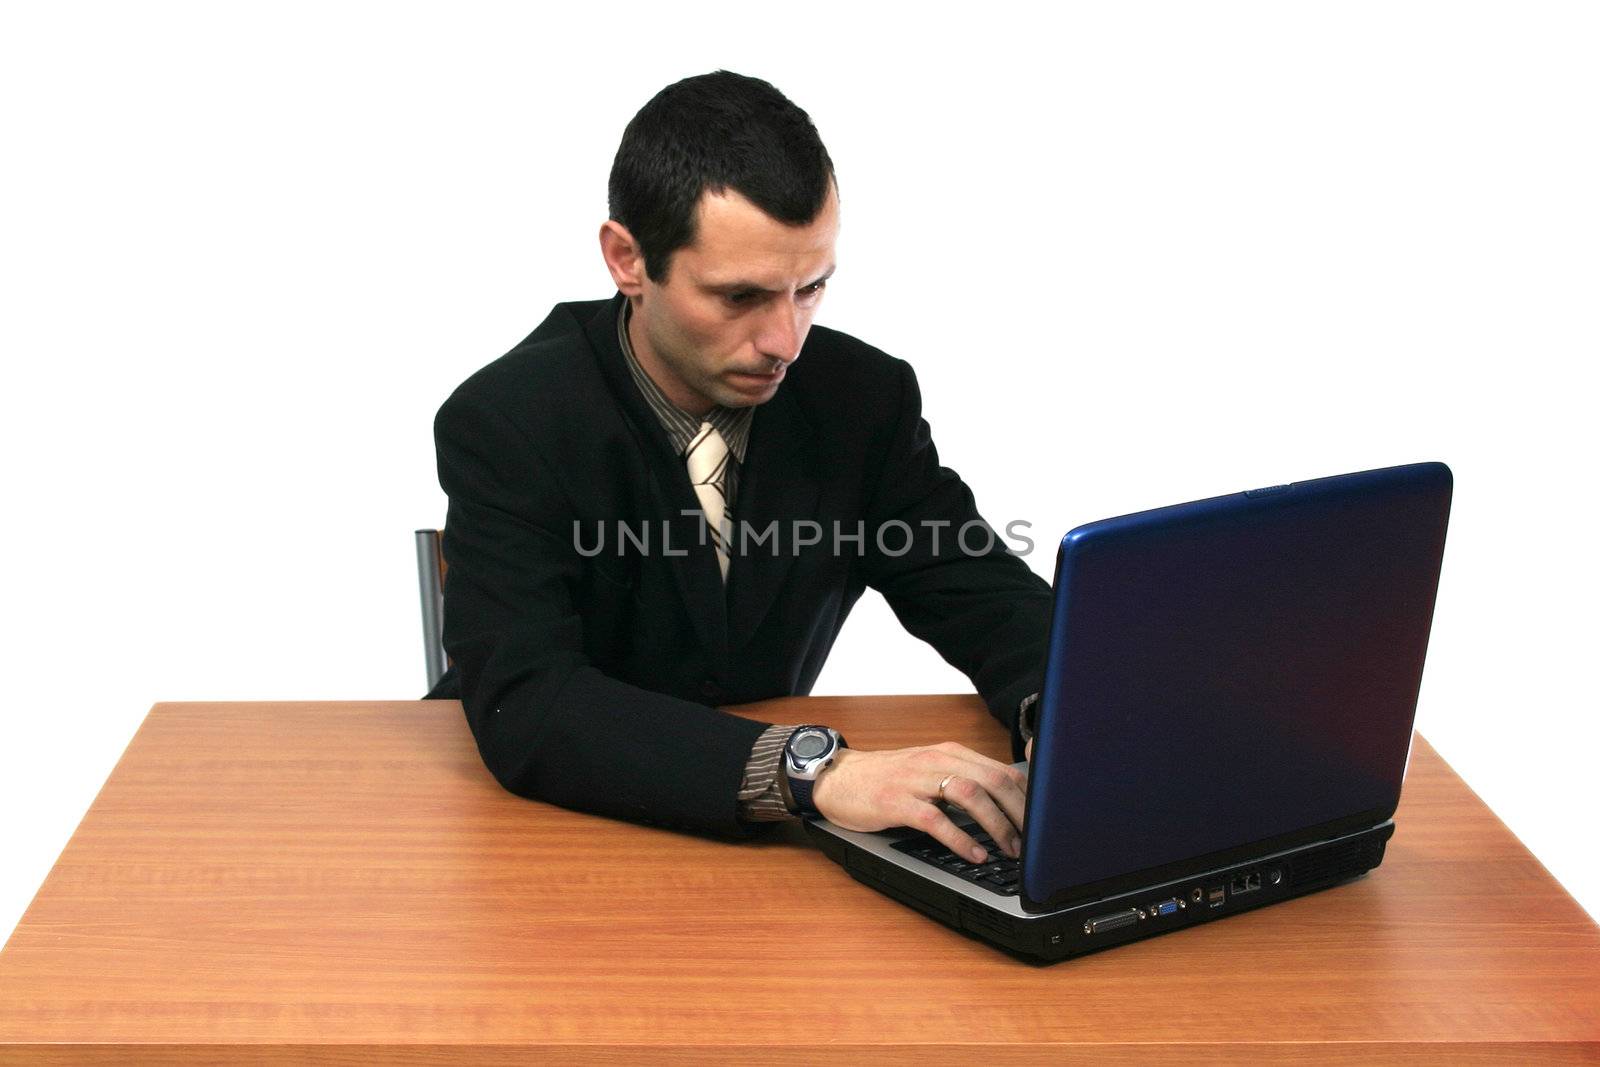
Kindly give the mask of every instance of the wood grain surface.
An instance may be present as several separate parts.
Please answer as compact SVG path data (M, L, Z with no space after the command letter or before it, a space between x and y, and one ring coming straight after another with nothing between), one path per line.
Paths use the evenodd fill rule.
M757 843L728 843L574 813L504 793L480 763L458 702L162 703L153 708L0 955L0 1062L415 1063L846 1063L998 1058L1009 1064L1236 1062L1269 1056L1274 1063L1600 1063L1600 929L1420 738L1385 863L1363 880L1222 921L1048 967L1023 963L945 928L853 881L787 824ZM862 749L956 740L1005 760L1006 738L974 697L798 698L733 710L768 721L832 723Z

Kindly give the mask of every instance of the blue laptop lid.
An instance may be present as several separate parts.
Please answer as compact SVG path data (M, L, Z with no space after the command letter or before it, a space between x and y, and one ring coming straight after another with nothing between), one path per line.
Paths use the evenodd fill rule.
M1058 552L1048 665L1030 774L1022 884L1025 907L1055 907L1377 824L1390 817L1399 801L1441 564L1452 486L1451 471L1442 463L1423 463L1261 489L1090 523L1066 534Z

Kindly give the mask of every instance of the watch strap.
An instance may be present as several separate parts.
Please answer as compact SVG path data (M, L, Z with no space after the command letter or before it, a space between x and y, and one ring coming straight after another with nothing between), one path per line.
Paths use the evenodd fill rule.
M821 815L812 802L812 796L815 780L788 778L791 795L795 803L795 814L803 816L814 816Z

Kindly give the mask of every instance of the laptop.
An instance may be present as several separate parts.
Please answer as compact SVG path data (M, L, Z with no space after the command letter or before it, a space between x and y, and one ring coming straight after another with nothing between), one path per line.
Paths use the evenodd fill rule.
M972 864L916 830L854 833L817 818L806 826L824 852L859 881L958 930L1021 957L1054 961L1182 929L1335 886L1379 866L1391 834L1408 759L1451 502L1452 474L1443 463L1421 463L1263 488L1099 521L1072 529L1059 542L1046 670L1030 766L1020 860L1007 859L964 811L948 806L951 817L989 849L992 863Z

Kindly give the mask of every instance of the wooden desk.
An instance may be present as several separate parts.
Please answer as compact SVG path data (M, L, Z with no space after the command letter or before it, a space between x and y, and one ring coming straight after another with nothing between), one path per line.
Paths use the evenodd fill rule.
M1600 930L1426 744L1419 739L1386 863L1365 880L1241 916L1046 968L1024 964L936 924L854 882L788 825L761 844L730 844L576 814L505 794L484 770L456 702L161 704L155 705L0 956L0 1062L124 1062L133 1054L165 1062L605 1062L876 1063L1096 1063L1251 1062L1600 1063ZM868 749L951 738L1005 759L1003 735L971 696L791 700L742 710L775 721L831 722Z

